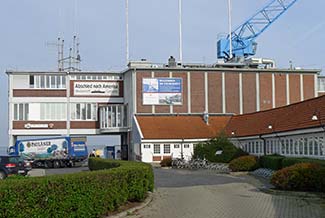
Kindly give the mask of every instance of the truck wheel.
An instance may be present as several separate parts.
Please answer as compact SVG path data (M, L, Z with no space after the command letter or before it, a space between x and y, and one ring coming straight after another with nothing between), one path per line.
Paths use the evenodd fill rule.
M56 160L53 162L54 168L60 168L60 162L57 160Z
M2 180L6 178L6 176L4 172L0 171L0 180Z

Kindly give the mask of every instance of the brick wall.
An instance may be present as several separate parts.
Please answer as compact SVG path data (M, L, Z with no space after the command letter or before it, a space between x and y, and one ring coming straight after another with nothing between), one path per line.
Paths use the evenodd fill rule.
M242 89L243 87L243 113L248 113L255 112L256 110L256 74L254 73L243 73L242 80L243 84Z
M260 73L259 77L260 87L260 110L264 110L271 109L272 107L272 74Z
M225 83L226 107L226 112L228 113L232 113L239 114L239 74L237 73L226 73L225 76Z
M280 107L286 105L286 74L275 74L275 105L276 107Z
M202 72L191 72L191 112L194 113L203 113L205 110L205 102L204 77L204 73Z
M40 89L14 89L13 92L13 97L66 97L66 90L58 90Z

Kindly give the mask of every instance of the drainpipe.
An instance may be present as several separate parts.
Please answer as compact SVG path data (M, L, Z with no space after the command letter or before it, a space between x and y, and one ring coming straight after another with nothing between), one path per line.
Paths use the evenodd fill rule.
M259 138L263 140L263 152L265 156L266 154L266 139L261 136L263 135L259 135Z

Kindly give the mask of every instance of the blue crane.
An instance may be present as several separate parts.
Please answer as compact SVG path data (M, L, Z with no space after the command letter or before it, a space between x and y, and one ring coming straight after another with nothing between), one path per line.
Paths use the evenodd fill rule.
M257 37L261 34L273 23L283 14L295 3L299 0L271 0L268 4L250 18L237 28L231 33L232 49L232 58L246 58L255 55L256 51L257 44L255 41ZM229 61L231 57L230 52L230 33L228 36L217 41L217 57Z

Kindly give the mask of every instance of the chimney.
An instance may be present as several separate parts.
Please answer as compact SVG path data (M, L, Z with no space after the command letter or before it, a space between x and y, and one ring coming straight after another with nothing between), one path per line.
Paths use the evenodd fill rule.
M170 56L169 60L168 58L168 66L171 67L176 67L176 61L174 57L173 56Z

